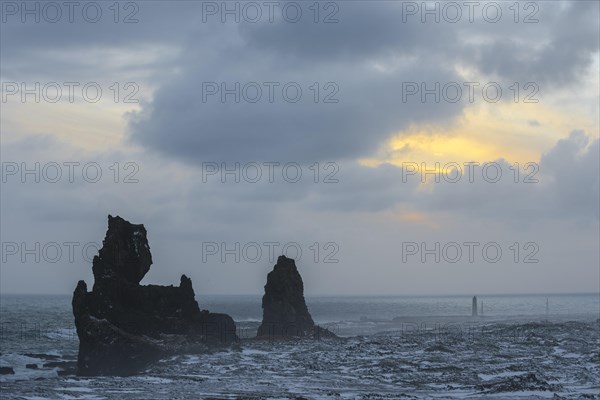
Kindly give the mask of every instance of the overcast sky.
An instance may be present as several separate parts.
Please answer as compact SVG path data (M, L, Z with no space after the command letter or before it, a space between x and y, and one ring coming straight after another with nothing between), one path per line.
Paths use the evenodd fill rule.
M599 2L591 1L483 2L407 2L375 1L217 2L183 1L81 2L71 8L62 2L3 2L0 30L1 130L2 183L0 196L2 257L0 287L1 293L71 293L80 278L92 284L91 259L105 235L109 213L146 226L154 263L142 283L178 284L181 273L191 276L196 294L260 294L278 254L296 258L308 295L379 295L592 292L600 291L599 246L599 135L600 123Z

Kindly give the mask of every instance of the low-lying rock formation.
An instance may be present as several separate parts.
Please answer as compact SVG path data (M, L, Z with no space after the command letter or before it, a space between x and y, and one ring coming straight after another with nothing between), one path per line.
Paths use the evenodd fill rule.
M0 375L14 375L15 373L13 368L11 367L0 367Z
M149 270L152 260L144 226L132 224L121 218L108 216L108 230L98 255L93 258L94 285L92 291L88 293L85 281L79 281L74 293L72 303L77 331L79 338L78 375L129 375L165 355L183 351L197 351L207 344L226 343L237 339L235 322L227 314L218 314L199 309L190 278L182 275L179 287L154 285L140 286L139 282Z
M265 293L262 299L263 319L257 333L257 337L336 337L333 333L316 325L311 316L305 303L303 282L293 259L282 256L278 257L277 263L267 277L267 282L265 286Z

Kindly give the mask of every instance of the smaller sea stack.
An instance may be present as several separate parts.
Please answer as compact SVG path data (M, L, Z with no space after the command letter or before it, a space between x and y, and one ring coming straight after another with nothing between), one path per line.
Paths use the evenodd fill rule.
M316 325L311 316L305 303L303 282L293 259L282 256L278 257L277 263L267 277L267 282L265 286L265 293L262 299L263 319L257 333L258 337L278 338L291 337L336 337L333 333Z

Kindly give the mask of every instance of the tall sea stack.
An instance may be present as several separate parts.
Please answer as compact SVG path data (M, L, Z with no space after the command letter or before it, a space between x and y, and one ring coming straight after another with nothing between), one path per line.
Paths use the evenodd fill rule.
M267 277L264 295L262 299L263 319L257 333L258 337L331 337L336 336L329 331L316 325L311 316L305 303L303 282L293 259L282 256L278 257L277 263Z
M478 315L477 304L477 298L475 295L472 300L472 316L476 316Z
M73 295L72 306L79 340L78 375L129 375L165 355L217 343L226 343L237 339L235 323L230 316L201 310L196 302L191 280L182 274L179 286L138 285L149 270L152 260L144 226L132 224L122 218L109 216L107 233L98 255L93 260L94 285L92 291L88 293L85 281L79 281Z

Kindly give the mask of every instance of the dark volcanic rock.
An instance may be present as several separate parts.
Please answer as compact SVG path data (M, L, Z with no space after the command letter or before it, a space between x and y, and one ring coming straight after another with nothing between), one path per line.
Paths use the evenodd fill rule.
M294 337L319 336L332 337L336 335L327 330L316 326L305 303L303 282L293 259L279 255L277 263L267 277L267 282L265 286L265 293L262 299L263 317L262 323L258 330L257 337Z
M24 355L28 357L35 358L39 358L49 360L55 360L60 359L60 356L47 354L31 353L25 353Z
M30 363L32 364L26 364L25 368L26 367L28 369L38 369L38 365L34 363Z
M229 342L237 339L234 321L228 315L211 313L199 309L190 279L182 275L179 287L151 285L140 286L139 282L149 270L152 260L144 226L132 224L119 217L108 216L108 232L99 253L93 260L94 285L92 291L88 293L85 281L79 281L74 293L72 303L76 326L80 342L78 360L78 375L130 375L162 356L208 344Z
M15 374L15 373L12 367L0 367L0 375L4 375Z
M132 224L118 216L114 218L108 216L108 230L98 255L93 258L93 272L96 286L112 283L116 281L137 285L149 270L152 263L152 259L149 246L146 238L147 234L145 227L141 225Z

